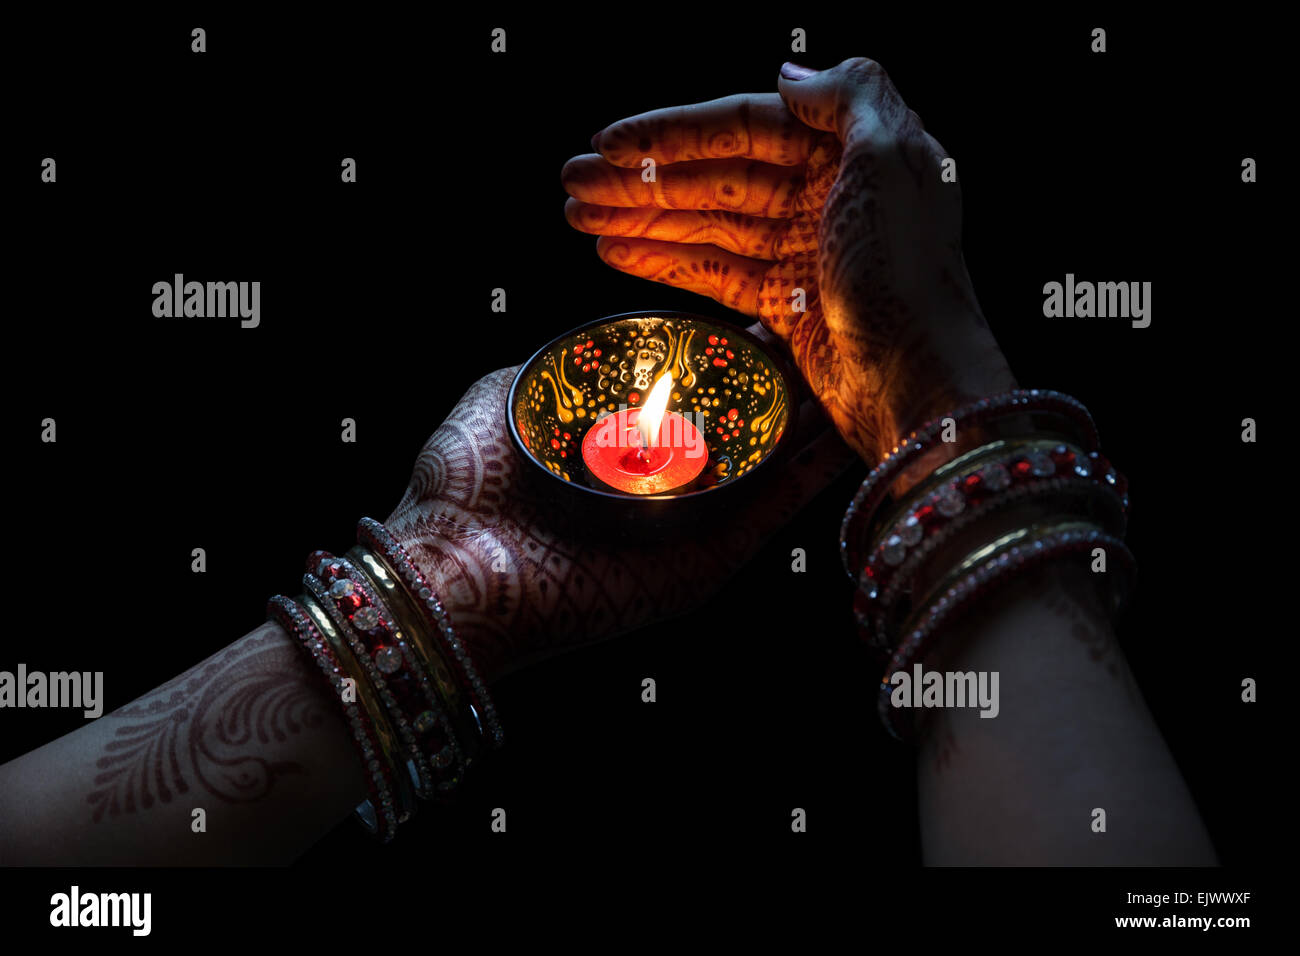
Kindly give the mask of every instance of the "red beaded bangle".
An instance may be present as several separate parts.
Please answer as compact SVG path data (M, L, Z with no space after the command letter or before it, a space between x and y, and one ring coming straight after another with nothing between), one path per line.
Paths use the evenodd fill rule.
M344 680L350 676L304 609L297 603L281 595L274 595L267 603L268 618L294 637L313 662L342 708L356 750L365 769L369 797L355 809L355 815L368 832L385 842L391 841L396 834L399 823L399 814L395 807L393 770L386 761L371 718L366 709L355 701L344 700Z
M370 518L362 518L357 529L358 541L388 563L398 581L403 582L430 626L431 632L439 636L444 658L454 663L463 688L470 695L472 712L481 731L486 724L486 735L497 748L503 743L504 735L494 706L487 692L486 684L477 673L467 650L455 634L447 610L438 599L428 581L411 560L406 551L382 523Z
M419 662L390 609L374 590L361 570L347 558L317 550L308 559L308 567L330 591L341 614L345 615L379 674L381 685L377 688L395 726L409 728L410 738L407 742L420 775L417 796L424 799L453 790L460 781L464 759L454 731L431 679ZM341 586L339 582L349 582L351 590ZM336 596L334 588L348 591Z
M907 436L868 474L846 512L841 526L840 545L843 566L850 577L855 577L866 556L862 553L869 536L870 522L889 489L907 465L935 446L945 427L945 419L969 425L988 423L1016 414L1046 414L1066 421L1073 426L1081 443L1088 452L1097 450L1099 442L1095 425L1086 408L1074 398L1056 391L1032 389L1011 391L974 402L928 422Z
M391 662L403 667L404 652L393 643L382 644L372 632L383 624L382 612L370 603L356 582L342 578L327 586L312 573L303 575L303 586L330 617L336 629L351 649L367 680L380 702L401 743L403 761L416 795L425 798L433 792L432 772L411 728L410 724L388 685L384 668L392 666ZM368 623L372 615L375 622L373 626L365 629L350 622L354 613L361 613Z
M1106 530L1121 536L1124 531L1127 505L1126 480L1098 452L1081 458L1067 447L1060 444L1050 452L1015 453L983 464L970 474L954 477L926 495L886 532L860 572L853 606L872 643L888 648L888 621L894 604L921 563L957 533L988 514L1021 501L1051 496L1103 507L1108 512Z

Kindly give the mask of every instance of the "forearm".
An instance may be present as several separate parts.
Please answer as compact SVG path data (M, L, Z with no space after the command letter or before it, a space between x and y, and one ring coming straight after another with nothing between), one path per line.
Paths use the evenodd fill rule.
M0 863L8 865L163 865L282 864L293 860L346 816L367 793L363 773L335 699L291 637L274 624L266 624L135 702L0 767ZM194 832L197 809L203 810L205 832Z
M992 597L982 616L969 618L963 633L953 634L947 658L926 664L947 670L999 672L1000 711L994 719L982 718L976 709L946 709L924 727L918 767L919 807L925 863L943 865L1212 865L1217 862L1209 837L1177 767L1138 690L1102 608L1092 594L1086 568L1062 565L1032 574ZM1105 810L1105 833L1093 830L1096 809Z

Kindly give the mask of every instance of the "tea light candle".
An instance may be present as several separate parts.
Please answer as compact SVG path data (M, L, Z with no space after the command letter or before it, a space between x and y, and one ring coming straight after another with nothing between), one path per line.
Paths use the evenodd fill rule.
M791 373L766 344L741 328L694 313L654 311L607 316L566 332L542 347L519 369L506 399L509 435L529 478L544 482L538 493L560 482L569 490L556 490L555 505L594 520L648 517L646 527L659 527L671 515L699 514L692 501L717 501L713 496L740 485L755 487L749 476L785 454L793 415Z
M591 475L605 485L628 494L645 495L661 494L690 483L700 474L708 460L707 445L701 432L682 415L665 410L674 385L671 374L664 374L656 383L640 408L622 409L606 416L587 432L582 445L582 458Z

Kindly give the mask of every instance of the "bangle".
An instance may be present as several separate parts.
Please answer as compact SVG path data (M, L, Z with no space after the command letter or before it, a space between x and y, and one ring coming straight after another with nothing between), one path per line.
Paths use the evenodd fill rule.
M444 708L426 667L415 649L414 634L399 625L390 607L380 599L366 575L350 559L315 551L307 562L336 600L340 613L347 617L349 606L354 608L348 621L381 675L379 692L395 724L411 728L407 742L419 772L417 794L422 800L451 790L459 783L463 762L454 730L446 718ZM336 588L347 593L334 595ZM338 584L347 581L351 588Z
M398 702L387 677L404 672L407 666L404 649L392 641L385 643L377 632L387 635L388 631L382 610L374 605L360 584L348 578L338 578L328 585L311 573L305 573L302 580L308 594L323 608L352 653L372 691L379 699L400 743L401 765L407 769L416 795L424 799L433 792L432 773L403 709Z
M501 725L485 684L477 673L468 652L456 636L446 609L438 599L429 583L391 532L379 522L370 518L362 518L358 526L358 541L373 551L398 581L402 582L420 610L432 633L437 636L444 657L456 668L462 687L469 695L471 713L481 733L484 727L493 747L499 747L504 739Z
M409 649L416 658L423 680L430 682L441 705L440 720L453 750L457 776L462 774L476 756L481 733L470 712L467 696L461 692L448 666L427 629L424 619L408 592L397 581L379 557L362 545L355 545L345 556L363 574L374 589L386 598L394 619L409 641Z
M920 496L910 496L892 524L877 539L877 545L859 573L855 607L860 625L864 625L874 644L887 647L887 617L889 609L926 559L979 519L1015 503L1053 499L1075 507L1085 517L1098 520L1109 533L1124 535L1127 503L1126 481L1098 452L1086 456L1062 444L1025 443L1018 450L995 459L973 458L966 468L954 475L951 469L943 485Z
M917 572L924 564L968 529L982 522L993 513L1007 510L1018 511L1023 519L1025 505L1031 509L1035 520L1040 520L1047 509L1056 514L1068 514L1091 521L1118 537L1123 535L1125 515L1115 496L1101 485L1086 479L1048 478L1021 485L998 497L989 499L936 530L908 554L904 562L890 574L868 575L865 567L854 601L854 610L863 636L882 650L891 651L891 636L902 632L897 623L917 604L910 596Z
M1039 528L1025 529L969 556L949 578L931 592L931 598L905 627L906 636L895 649L882 679L878 699L878 713L889 732L898 739L908 739L914 729L913 722L900 717L891 700L893 676L910 668L914 662L922 661L934 647L939 633L969 610L975 601L1029 568L1060 557L1102 547L1119 559L1121 584L1112 591L1112 612L1121 607L1131 589L1136 564L1130 551L1120 539L1104 532L1089 523L1073 520Z
M1050 438L1027 438L1016 440L994 440L981 445L940 466L908 490L887 517L875 522L870 536L872 556L889 536L889 529L905 521L908 516L920 512L923 516L952 517L962 506L961 497L970 498L1002 490L1019 480L1063 474L1087 477L1101 464L1096 453L1091 456L1075 445ZM927 511L916 504L924 498L933 511Z
M1065 435L1088 451L1096 451L1099 443L1095 425L1086 408L1074 398L1056 391L1032 389L1010 391L966 405L946 415L933 419L908 435L868 474L847 510L841 526L840 545L843 566L850 577L855 577L865 557L862 553L863 544L870 540L870 523L889 489L907 465L934 446L944 431L946 419L970 425L997 422L1010 416L1030 416L1058 427L1043 429L1049 432L1058 431L1061 424L1065 424Z
M414 768L402 759L401 743L390 720L365 672L364 665L350 648L324 607L308 592L298 596L298 601L311 618L351 680L359 702L369 716L386 763L392 774L394 796L398 822L406 823L415 812L416 806L413 789Z
M311 659L340 703L356 750L365 770L368 796L354 811L356 817L369 833L385 842L392 840L399 824L399 816L394 804L394 774L392 766L384 757L384 751L369 712L354 700L346 700L344 679L349 676L331 647L301 605L281 595L275 595L268 601L267 617L295 637L299 645Z

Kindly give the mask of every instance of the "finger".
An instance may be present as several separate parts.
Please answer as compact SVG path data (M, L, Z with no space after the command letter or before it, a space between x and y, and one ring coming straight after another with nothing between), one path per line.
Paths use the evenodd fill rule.
M768 218L788 218L795 213L794 201L803 182L801 169L742 159L702 160L657 167L648 183L643 177L646 170L616 167L595 153L569 159L562 171L562 182L569 195L586 203L618 207L650 206L667 209L723 210Z
M597 243L597 254L606 264L628 274L663 283L708 297L751 318L758 318L758 293L769 263L741 256L710 246L697 246L646 239L601 237Z
M780 165L798 165L807 159L812 139L810 129L794 117L777 94L738 94L696 104L654 110L618 121L593 137L591 147L616 166L639 167L648 156L660 165L703 159L747 158Z
M574 228L590 234L620 237L643 238L690 244L708 244L750 258L773 260L797 253L815 251L817 236L815 216L804 212L791 219L770 219L714 210L664 210L653 207L615 207L590 204L571 198L566 201L565 217Z
M881 64L863 57L853 57L827 70L815 71L789 63L783 65L778 81L778 91L789 110L804 123L815 129L835 132L847 148L857 136L869 137L881 130L889 131L897 127L909 111Z

